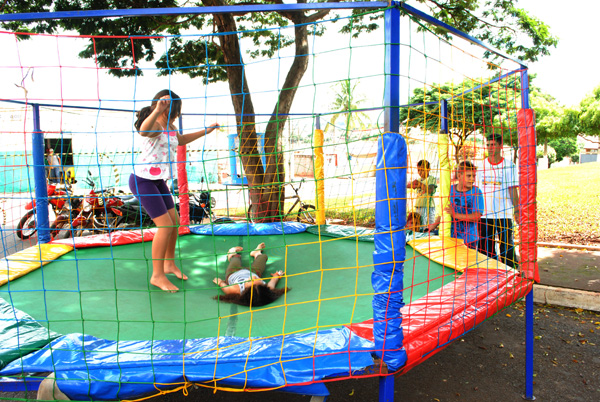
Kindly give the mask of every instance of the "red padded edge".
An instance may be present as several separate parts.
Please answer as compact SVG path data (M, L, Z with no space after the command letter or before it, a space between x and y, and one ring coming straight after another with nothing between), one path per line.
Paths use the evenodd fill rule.
M468 269L464 274L451 283L401 308L403 318L402 325L404 336L404 345L408 358L407 363L399 372L404 373L441 350L451 342L510 304L526 295L532 289L533 283L511 272L482 269ZM357 335L373 341L372 327L373 319L361 323L349 325L349 328Z
M189 190L186 166L186 145L179 145L177 148L177 165L178 183L180 224L183 226L189 226L190 222L189 209Z
M532 279L536 282L540 282L537 260L537 211L536 196L537 184L535 116L533 109L520 109L517 114L517 118L519 145L519 173L520 209L520 227L519 225L521 267L523 274L526 278Z
M99 247L115 246L152 241L156 228L151 229L137 230L124 230L118 231L108 234L103 234L57 240L50 242L52 244L64 244L72 246L76 248ZM185 226L179 226L179 235L185 235L190 233L189 227Z

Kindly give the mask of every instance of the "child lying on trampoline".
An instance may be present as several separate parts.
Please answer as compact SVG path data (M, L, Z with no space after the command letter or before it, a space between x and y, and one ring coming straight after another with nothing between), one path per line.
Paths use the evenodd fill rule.
M266 305L274 301L290 289L288 288L274 289L277 283L284 272L280 270L274 273L271 279L266 283L261 279L266 267L268 256L262 252L265 247L265 243L261 243L249 254L254 260L251 265L250 269L242 267L241 256L239 253L244 249L241 246L233 247L228 251L227 258L229 262L226 272L226 279L214 278L213 282L219 286L225 294L216 296L215 299L225 302L254 307Z

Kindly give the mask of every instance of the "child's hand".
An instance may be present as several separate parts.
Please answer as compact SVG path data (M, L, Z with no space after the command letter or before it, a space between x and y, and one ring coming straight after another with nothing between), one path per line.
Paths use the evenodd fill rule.
M280 277L284 275L284 272L281 270L277 271L272 275L275 277Z
M444 210L445 212L451 214L449 215L454 216L454 211L452 207L451 206L447 206Z
M168 95L161 97L158 101L156 106L156 110L160 113L164 112L170 105L170 99L171 99L169 95Z
M214 130L221 128L222 127L218 124L220 123L216 123L216 122L212 124L208 127L211 128Z
M218 278L214 278L213 281L213 283L217 284L218 286L220 282L220 279Z

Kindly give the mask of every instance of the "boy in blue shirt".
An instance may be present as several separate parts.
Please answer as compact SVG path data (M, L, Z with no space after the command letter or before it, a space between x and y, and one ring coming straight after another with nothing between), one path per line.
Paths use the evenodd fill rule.
M477 168L469 161L464 161L459 163L457 170L458 183L451 186L450 193L450 205L446 208L446 212L452 216L451 237L462 239L467 246L473 249L477 249L478 241L478 222L485 210L485 205L482 191L474 185L476 178L476 174Z

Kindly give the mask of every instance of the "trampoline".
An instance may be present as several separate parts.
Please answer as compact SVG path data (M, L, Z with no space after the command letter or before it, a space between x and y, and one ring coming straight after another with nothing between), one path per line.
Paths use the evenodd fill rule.
M334 327L363 321L372 317L370 275L373 271L374 243L349 239L330 239L320 242L318 234L300 233L287 235L249 236L215 236L189 235L180 237L178 249L178 264L189 277L189 281L179 281L180 292L173 295L149 287L149 276L152 272L151 241L119 246L76 249L53 262L10 283L10 296L13 306L26 312L50 330L61 334L82 333L110 340L172 340L221 336L268 337L286 333L310 332L318 327ZM226 264L225 253L233 246L242 245L246 251L242 259L249 264L248 252L261 242L266 242L269 258L267 273L284 268L288 286L292 289L284 299L264 307L251 309L233 304L220 303L213 299L218 290L211 280L217 276L223 277ZM411 285L410 300L415 300L451 281L456 277L455 271L427 259L407 246L407 259L416 268L407 272L405 278ZM8 285L4 285L0 291L6 300Z
M0 268L0 390L37 390L40 382L52 372L58 388L73 400L130 400L197 385L216 390L257 391L279 389L302 394L328 396L325 382L366 376L380 376L380 400L393 400L393 379L446 347L506 306L527 295L529 308L533 302L531 289L538 278L536 265L535 132L533 111L529 109L527 68L408 5L373 4L372 7L387 7L379 12L386 24L384 43L381 43L383 99L375 133L352 139L346 127L341 144L326 140L315 107L301 122L310 119L310 143L299 142L288 153L310 162L318 226L285 223L190 226L187 148L177 150L177 175L180 195L179 237L175 262L189 278L186 282L171 279L181 290L171 295L149 285L153 230L126 231L50 242L50 226L45 207L44 132L52 132L45 120L41 125L40 104L33 104L32 180L25 189L35 198L40 244L5 258ZM405 227L409 198L407 182L418 158L437 160L435 171L439 174L438 210L444 211L450 203L452 135L472 125L473 133L498 129L504 136L519 137L520 267L513 269L468 248L450 235L451 218L447 212L441 212L440 237L427 234L407 243ZM400 87L420 88L424 85L439 93L457 74L468 77L462 57L470 64L480 56L456 48L453 65L446 65L446 51L455 47L444 38L426 51L400 41L400 18L405 12L493 53L508 63L499 72L437 100L401 105ZM227 251L233 246L244 246L243 263L249 264L249 252L264 241L268 256L267 274L282 270L286 273L278 284L292 289L270 305L252 308L223 303L214 298L222 291L211 280L224 277ZM256 123L241 119L230 125L239 142L219 159L218 151L203 147L189 162L205 171L209 160L217 167L259 148ZM310 56L315 68L331 70L338 61L374 57L373 47L349 46L342 54L325 48ZM113 149L125 136L96 119L93 135L113 130L113 137L102 136L113 153L123 154L122 174L134 172L130 158L136 148ZM473 116L456 117L454 110L476 110L466 106L467 97L490 109L496 108L496 117L512 116L496 128L493 115L489 122L476 122ZM109 167L98 159L100 140L94 148L77 150L82 157L74 165L88 168L97 166L99 179ZM377 156L365 167L356 163L365 153L354 154L366 142L377 143ZM427 67L412 62L406 77L399 56L402 48L410 51L409 61L422 54ZM435 128L402 123L404 111L435 123ZM285 184L262 174L260 203L268 190ZM358 212L374 214L374 230L357 227ZM351 82L368 76L343 73L323 82ZM206 111L178 128L205 127ZM501 87L507 103L501 106L498 94L485 99L479 93ZM263 80L263 91L283 91L278 80ZM326 210L333 213L329 222L347 219L349 227L327 227ZM335 197L326 197L325 184L335 179L339 189ZM269 122L286 115L278 106ZM55 108L61 115L66 107L63 97ZM267 220L286 220L277 210ZM440 78L422 77L440 68ZM325 151L336 151L325 166ZM297 88L317 89L317 81ZM127 113L129 126L133 110L109 110ZM533 343L532 330L528 331L528 350ZM274 12L294 5L273 5ZM415 141L412 128L424 134ZM247 115L245 110L236 110L236 118ZM488 61L481 59L482 69L489 70ZM434 156L425 154L435 142ZM328 91L319 90L321 103ZM215 159L204 153L217 151ZM531 386L532 368L526 379ZM95 114L103 108L90 107Z
M329 394L321 380L342 375L377 375L383 369L372 356L376 349L373 331L373 231L345 227L309 228L294 224L274 224L271 228L285 227L277 234L249 233L257 225L215 225L215 231L226 235L208 235L212 227L191 227L192 233L179 238L177 260L190 279L176 283L182 290L175 295L148 288L148 281L151 270L151 233L121 232L71 240L74 249L33 271L0 287L0 296L12 303L2 305L3 322L14 320L13 331L6 331L0 356L2 361L11 361L0 374L14 376L26 372L30 383L39 382L47 371L55 372L60 389L76 400L133 398L194 381L222 387L239 387L259 389L285 387L285 391L321 395ZM415 240L426 256L406 244L404 287L404 346L408 358L403 370L409 369L507 304L523 296L530 282L517 279L516 273L493 260L480 258L461 272L436 262L433 251ZM252 308L218 302L214 297L219 291L211 279L224 273L226 251L233 246L243 245L243 261L249 261L249 252L260 242L266 242L269 259L267 272L285 268L286 277L284 284L293 290L268 307ZM434 238L424 237L425 246L435 245ZM285 234L287 225L293 226L291 233ZM20 358L25 351L33 352Z

